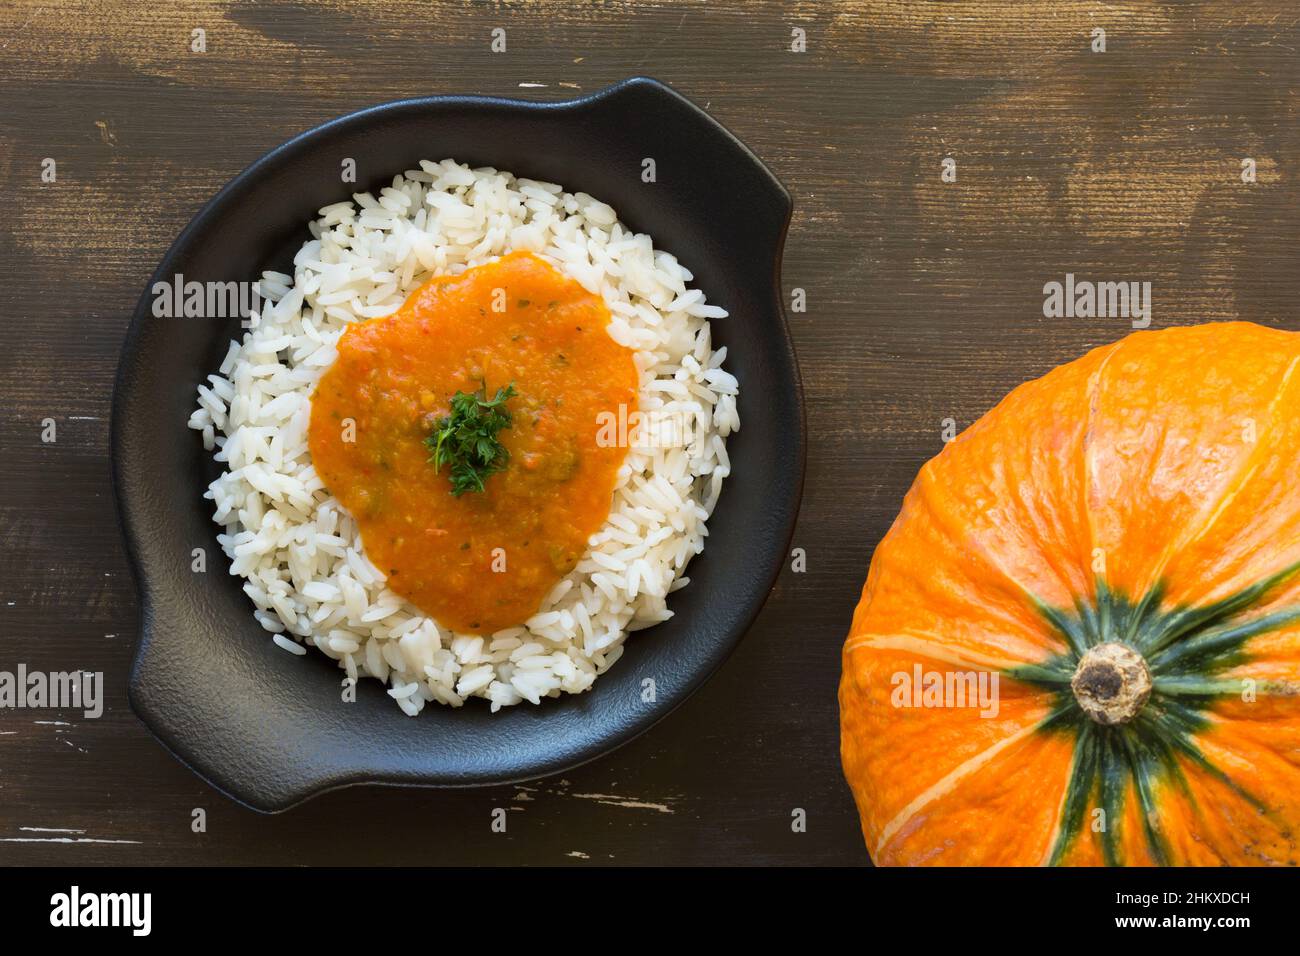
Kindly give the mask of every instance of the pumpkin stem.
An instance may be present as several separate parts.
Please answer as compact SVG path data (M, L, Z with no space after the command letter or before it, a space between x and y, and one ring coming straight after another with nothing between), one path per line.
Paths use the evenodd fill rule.
M1135 718L1149 698L1152 688L1152 680L1144 658L1130 646L1109 642L1089 648L1081 658L1071 681L1071 688L1080 707L1093 721L1105 725L1123 724Z

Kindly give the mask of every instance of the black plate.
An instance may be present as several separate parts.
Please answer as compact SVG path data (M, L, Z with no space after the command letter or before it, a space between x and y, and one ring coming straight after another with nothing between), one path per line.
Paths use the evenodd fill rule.
M459 96L397 101L351 114L300 135L252 164L204 207L170 248L137 306L122 353L113 405L112 456L117 502L140 590L143 621L129 686L131 705L154 734L179 758L222 791L259 810L279 811L321 791L358 783L461 786L514 782L563 771L626 743L679 705L721 664L755 618L784 561L798 507L804 467L803 412L798 372L781 305L779 264L792 204L785 189L745 147L699 108L654 79L633 78L590 96L554 104ZM419 718L405 717L375 681L362 681L353 704L340 702L341 670L321 654L296 657L278 649L253 619L253 606L229 572L202 491L217 472L195 433L186 428L198 384L219 365L230 339L240 334L237 320L155 318L150 290L155 280L250 281L268 267L287 272L317 210L356 191L377 189L420 160L446 158L496 167L595 195L694 272L697 286L732 315L714 323L714 343L730 347L726 367L739 378L742 428L727 444L733 468L713 517L706 549L690 566L691 584L671 598L674 619L629 638L623 658L586 693L507 708L495 715L478 699L457 710L430 704ZM340 182L344 158L357 161L357 185ZM191 571L194 548L206 549L207 573ZM641 180L646 158L655 160L655 183ZM643 680L654 679L655 701L643 702Z

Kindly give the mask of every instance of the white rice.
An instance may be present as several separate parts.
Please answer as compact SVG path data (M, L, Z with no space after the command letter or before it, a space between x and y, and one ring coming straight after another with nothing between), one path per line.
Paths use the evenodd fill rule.
M391 186L322 208L295 260L293 276L266 271L259 286L265 305L241 341L233 342L218 371L198 388L198 406L188 422L226 469L205 494L215 505L214 520L225 528L217 537L255 607L254 616L284 650L301 655L308 644L338 662L350 681L370 676L386 683L397 706L413 717L431 700L457 707L474 695L489 700L492 708L584 691L621 656L627 633L671 618L666 596L690 581L682 572L704 545L707 521L730 469L724 439L739 428L736 379L722 368L727 349L712 350L709 320L727 315L688 285L694 276L646 235L628 232L610 207L583 193L445 159L395 177ZM355 524L314 472L307 444L310 397L320 375L335 360L335 342L349 323L391 314L413 288L435 275L454 274L517 250L533 251L604 299L613 315L608 334L634 351L640 374L639 410L690 428L645 430L646 445L631 447L618 477L609 517L572 573L558 583L531 619L488 636L455 634L385 587L385 577L367 559Z

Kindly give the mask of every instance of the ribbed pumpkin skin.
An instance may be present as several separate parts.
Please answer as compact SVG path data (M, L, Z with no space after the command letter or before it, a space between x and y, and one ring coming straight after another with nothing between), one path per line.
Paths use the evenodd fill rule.
M844 650L840 697L843 767L859 808L867 847L877 865L1266 865L1295 865L1300 855L1300 550L1300 334L1232 322L1133 334L1019 387L922 468L889 532L877 547ZM1078 707L1068 682L1082 652L1104 641L1136 647L1150 666L1155 688L1138 716L1120 728L1097 725ZM986 671L999 674L999 712L989 719L974 708L894 706L892 681L918 664L926 671Z

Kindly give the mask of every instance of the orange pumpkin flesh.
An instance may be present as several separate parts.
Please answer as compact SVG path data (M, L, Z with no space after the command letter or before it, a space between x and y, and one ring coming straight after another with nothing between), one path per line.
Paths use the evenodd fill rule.
M857 801L868 850L881 865L1295 865L1300 859L1300 368L1300 335L1240 322L1136 333L1020 386L922 468L892 528L877 547L844 650L840 697L843 769ZM996 714L970 706L922 706L895 691L912 674L997 676Z

